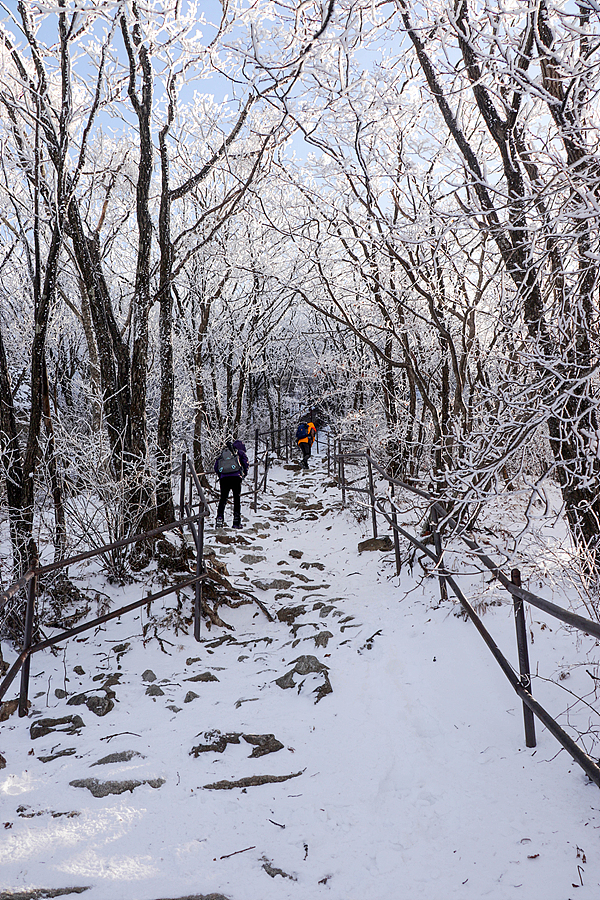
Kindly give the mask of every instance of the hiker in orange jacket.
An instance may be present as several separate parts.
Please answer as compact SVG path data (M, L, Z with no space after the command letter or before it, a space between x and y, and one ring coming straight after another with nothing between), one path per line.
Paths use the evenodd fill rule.
M308 460L311 454L312 445L316 437L316 427L312 421L300 423L297 429L296 436L298 446L302 453L303 458L301 464L303 468L308 469Z

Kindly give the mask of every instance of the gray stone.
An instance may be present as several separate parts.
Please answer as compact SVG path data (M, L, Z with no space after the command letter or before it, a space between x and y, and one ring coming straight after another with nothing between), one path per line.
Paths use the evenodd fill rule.
M307 576L300 573L290 573L292 577L293 577L305 584L310 583L313 579L308 578ZM289 573L284 573L287 574Z
M249 758L255 758L281 750L285 746L272 734L243 734L242 737L248 743L255 746Z
M85 672L82 666L80 665L76 665L73 671L77 674L81 676L85 674Z
M358 543L358 552L369 551L378 551L376 550L384 551L393 550L394 548L393 542L389 536L385 536L381 538L371 538Z
M181 710L182 709L173 704L168 704L166 708L175 713L177 713Z
M186 895L185 897L173 898L168 898L168 900L229 900L231 899L220 893L211 893L207 895ZM161 900L167 900L167 898L161 898ZM3 898L0 895L0 900Z
M135 757L146 758L141 753L131 750L125 750L127 751L118 752L110 754L91 764L91 767L128 761Z
M295 549L293 549L289 551L289 556L296 559L301 559L303 555L302 551Z
M66 705L82 705L86 703L87 697L86 693L79 693L69 698Z
M236 781L230 781L224 780L209 784L203 785L203 789L218 790L224 790L236 788L246 788L250 786L258 786L273 783L281 783L302 775L304 770L286 775L258 775L242 778Z
M54 692L56 698L59 699L64 699L68 696L66 691L60 688L56 688Z
M311 504L306 499L302 498L298 498L298 504L303 510L314 511L319 511L323 509L322 501L317 501Z
M30 733L31 741L53 732L59 732L69 734L75 734L80 728L84 727L84 723L80 716L76 715L71 715L56 719L50 718L44 718L34 721L30 727Z
M157 680L156 674L152 670L148 669L143 672L142 677L143 682L153 682Z
M321 647L326 648L330 639L334 636L330 631L323 631L313 636L312 636L314 640L317 647ZM311 638L306 638L307 640Z
M192 691L188 691L184 699L184 703L188 703L191 702L199 697L196 693Z
M69 782L70 785L77 788L87 788L94 797L101 798L105 797L111 794L119 795L127 791L133 793L134 789L144 784L147 784L154 789L161 787L165 782L164 778L137 780L115 781L110 781L102 782L97 779L91 778L79 779Z
M7 763L5 758L1 753L0 756L0 770L4 769L6 767Z
M326 672L329 670L327 666L321 662L313 655L303 655L294 660L294 671L301 675L305 675L309 673L317 673Z
M54 754L47 756L38 756L37 759L43 763L47 763L61 757L74 755L76 752L75 748L67 748Z
M297 686L294 679L294 675L304 676L310 673L321 674L323 677L323 683L314 690L316 697L315 703L319 702L322 698L333 691L329 678L328 671L328 667L322 663L315 657L311 655L303 655L294 660L294 667L282 676L274 681L281 689L289 689ZM302 686L300 683L299 691Z
M275 680L275 682L280 688L284 689L290 689L295 687L294 670L292 670Z
M241 557L241 562L245 564L252 565L256 564L265 560L266 556L247 554Z
M301 605L297 606L283 608L277 611L277 617L280 622L284 622L289 625L291 625L297 617L306 613L306 607Z
M87 708L97 716L102 717L108 714L114 707L114 701L108 697L102 697L94 696L87 699L86 704Z
M240 733L229 733L223 734L217 729L211 731L205 732L202 735L204 742L197 745L191 749L189 754L197 758L200 753L213 752L223 753L228 744L232 743L236 744L240 744Z
M262 857L263 865L262 867L265 871L270 877L274 878L278 875L284 878L289 879L293 881L297 881L296 877L287 873L280 868L273 866L266 857Z
M147 687L145 693L149 696L164 696L164 691L157 685L152 684Z
M16 891L0 892L0 900L47 900L47 898L54 898L74 894L81 894L90 889L92 885L86 886L75 886L63 888L40 888L23 891Z
M231 899L220 893L211 893L208 895L186 895L185 897L173 898L168 898L168 900L229 900ZM167 900L167 898L161 898L161 900ZM0 900L3 898L0 895Z
M19 706L19 698L14 699L9 701L5 701L0 704L0 722L7 721L10 716L14 714ZM27 705L31 705L30 703Z
M264 591L273 590L286 590L292 586L292 582L281 579L274 579L270 582L259 580L252 581L252 584L259 589Z
M227 535L219 534L215 536L215 539L218 543L228 545L237 544L245 546L249 546L251 542L247 540L240 535Z
M209 672L204 672L204 673L193 676L189 678L185 679L185 681L194 682L218 682L219 680L216 676Z

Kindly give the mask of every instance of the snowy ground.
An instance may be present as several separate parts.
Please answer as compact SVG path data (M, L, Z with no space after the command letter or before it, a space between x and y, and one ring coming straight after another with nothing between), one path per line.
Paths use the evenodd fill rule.
M206 539L226 564L232 581L251 590L253 581L288 583L256 592L273 614L286 608L305 607L271 623L252 605L222 612L236 632L204 631L200 645L190 636L164 633L166 654L154 639L144 645L140 634L147 615L126 617L85 638L32 660L31 716L20 721L15 715L0 727L0 751L8 763L0 773L0 898L33 896L33 889L84 889L87 900L150 900L209 895L230 900L417 900L494 898L498 900L590 900L600 895L600 794L539 724L537 750L525 750L520 704L472 625L457 616L453 602L439 603L438 583L416 567L394 577L393 553L357 552L366 526L340 507L340 494L329 484L322 458L308 474L276 466L257 515L244 508L245 530L223 544L210 525ZM556 715L568 709L576 693L589 694L597 670L595 644L535 612L529 618L535 695ZM506 600L486 612L484 621L510 659L516 664L511 606ZM193 747L214 743L222 735L273 735L284 747L252 758L257 744L226 742L223 750L189 754ZM85 725L75 734L53 732L32 740L29 729L38 718L80 715ZM101 696L109 675L116 706L103 718L66 700L80 692ZM91 778L103 783L133 781L133 789L100 797L71 783ZM124 605L152 586L111 587L90 576L90 582ZM279 782L217 790L209 785L258 775L293 776ZM276 683L303 657L321 662L329 670L289 676L287 690ZM562 717L585 731L598 718L579 704ZM470 597L490 591L478 576L461 581ZM333 691L314 703L328 676ZM208 672L217 680L189 681ZM99 761L120 753L122 761Z

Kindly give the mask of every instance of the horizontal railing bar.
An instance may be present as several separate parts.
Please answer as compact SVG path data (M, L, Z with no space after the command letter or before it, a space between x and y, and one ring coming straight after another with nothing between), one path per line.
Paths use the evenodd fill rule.
M209 505L200 481L190 457L188 453L187 463L186 463L192 475L194 482L202 503L205 507L208 512L209 508Z
M191 531L195 546L198 548L198 533L196 528L194 524L190 522L189 526ZM189 516L190 513L190 505L188 501L184 502L184 507Z
M595 784L600 788L600 767L573 740L556 721L532 696L522 685L519 677L492 637L452 576L445 571L444 579L450 586L467 614L479 632L516 693L581 767ZM397 530L438 565L438 560L435 554L424 544L398 525ZM381 500L376 500L379 511L392 527L396 527L383 508Z
M600 788L600 767L573 740L556 721L532 696L523 686L519 677L463 594L452 575L445 570L443 576L479 632L518 696L586 773L595 784ZM475 542L466 537L463 532L459 536L510 593L547 612L551 615L588 633L600 636L600 626L592 621L569 612L513 584ZM440 560L428 547L392 520L383 509L382 502L370 490L366 490L382 515L393 529L401 534L433 561L439 568ZM376 463L371 459L374 468L390 483L416 494L434 505L448 518L448 514L443 504L425 492L392 478ZM457 523L451 517L448 522L455 528Z
M9 586L0 596L0 612L7 602L24 587L25 587L35 574L35 570L29 569L20 579Z
M208 576L204 573L181 582L154 594L148 595L140 600L134 602L81 625L68 630L36 644L32 645L21 653L9 671L0 685L0 699L4 696L22 665L28 656L68 639L143 606L186 587L193 585L199 581L203 580Z
M151 538L168 531L174 530L187 524L191 521L195 521L208 515L207 511L202 511L191 517L180 519L172 523L167 524L129 538L123 538L116 542L83 553L76 556L34 569L33 573L38 576L53 571L57 569L66 567L93 557L127 545Z
M198 549L200 547L198 534L193 524L201 522L210 513L210 508L192 462L188 460L188 465L193 477L199 495L201 507L197 514L192 514L191 503L184 508L188 515L168 524L102 546L44 566L33 567L0 595L0 610L4 607L7 601L36 577L50 572L67 568L76 563L102 555L116 549L140 542L189 525ZM27 671L26 679L21 686L20 715L26 715L26 703L29 661L32 654L61 643L77 635L90 630L168 595L190 586L197 585L207 577L206 572L200 570L203 566L197 564L197 571L194 577L179 582L154 594L150 594L139 600L33 645L25 646L0 685L0 699L4 696L19 670ZM179 471L182 475L185 458L184 453ZM28 604L28 617L31 610ZM30 635L25 642L29 643Z
M490 558L476 542L466 536L462 531L457 535L494 575L506 590L514 596L527 602L557 619L583 632L600 638L600 624L563 608L522 588L515 585L510 580ZM390 483L407 489L434 504L452 527L457 527L456 519L448 518L448 513L442 502L437 500L427 493L392 478L371 458L373 467ZM348 486L348 490L362 490L366 493L370 493L368 489L359 489Z
M557 605L534 594L527 590L512 583L476 543L462 534L461 538L482 563L490 570L507 591L516 597L527 602L554 617L584 632L600 638L600 623L585 618L562 608Z
M190 517L167 524L129 538L124 538L120 540L66 559L59 560L51 564L30 569L22 577L7 588L0 596L0 611L10 598L27 584L34 575L38 576L67 567L124 546L157 536L167 531L171 531L210 515L210 510L206 499L203 494L203 501L206 509Z
M203 580L208 576L204 573L181 581L176 584L141 599L97 618L88 623L81 625L34 645L30 649L31 653L37 652L75 636L80 633L89 630L127 613L192 585L199 581Z

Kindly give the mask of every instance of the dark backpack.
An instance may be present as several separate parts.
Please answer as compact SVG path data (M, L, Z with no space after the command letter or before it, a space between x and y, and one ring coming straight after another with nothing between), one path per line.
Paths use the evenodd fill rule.
M217 468L220 475L242 475L243 469L238 454L235 450L225 447L218 458L217 463Z
M296 434L296 440L298 441L302 439L307 438L309 435L308 423L302 421L298 426Z

